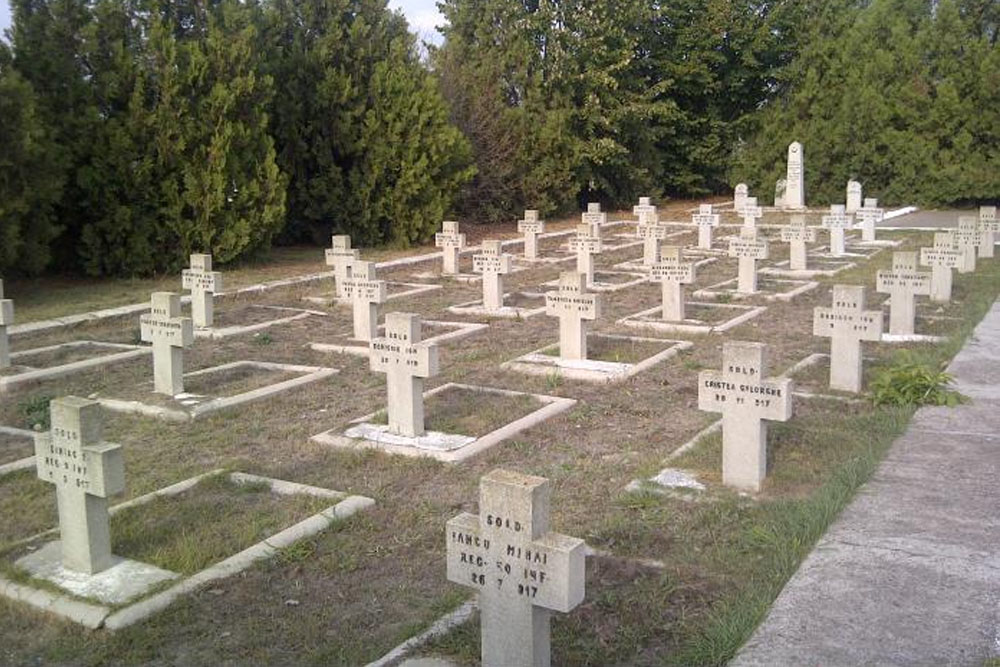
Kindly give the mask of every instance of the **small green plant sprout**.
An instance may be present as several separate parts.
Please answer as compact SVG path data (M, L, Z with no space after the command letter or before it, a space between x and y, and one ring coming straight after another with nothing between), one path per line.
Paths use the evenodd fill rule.
M726 293L722 293L717 295L715 299L716 302L722 304L727 304L731 303L733 299L731 294Z
M954 406L963 402L967 399L958 392L948 388L953 379L951 375L919 361L911 353L900 354L899 360L891 366L878 372L870 387L874 404L878 406L885 405L894 405L898 406L921 405Z
M563 383L563 375L557 370L549 372L546 376L546 387L551 391L560 387Z
M254 342L258 345L263 346L269 345L273 343L273 337L267 332L261 332L255 334L253 338Z
M43 432L50 430L50 415L49 404L53 397L46 395L40 395L19 403L19 411L24 417L27 423L33 430Z

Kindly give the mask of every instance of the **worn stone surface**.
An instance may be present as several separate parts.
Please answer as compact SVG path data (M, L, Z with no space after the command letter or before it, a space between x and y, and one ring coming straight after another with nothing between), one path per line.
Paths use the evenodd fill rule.
M377 279L375 264L367 261L355 261L351 266L350 275L338 284L342 286L342 297L353 304L353 336L355 340L370 341L377 336L379 306L387 301L388 288L386 281Z
M830 239L830 255L834 257L840 257L846 255L845 238L845 230L850 229L853 225L853 217L846 213L844 205L831 205L829 214L822 217L822 225L829 231Z
M559 356L564 359L582 360L587 358L587 321L596 321L600 316L600 300L596 294L587 294L585 276L578 272L564 272L560 277L558 291L546 294L546 315L559 318Z
M882 270L878 271L876 280L878 293L889 294L890 314L889 334L905 336L914 334L915 320L915 296L920 295L930 296L931 290L931 274L917 271L917 252L893 252L893 269L888 271Z
M577 272L584 276L588 287L594 284L594 255L601 253L603 248L600 236L600 225L584 224L577 225L577 232L569 241L569 248L576 256Z
M792 142L788 148L788 153L786 177L786 186L782 203L783 207L789 209L799 209L804 208L806 204L804 178L804 150L802 144L798 142Z
M685 320L685 297L683 285L695 282L695 263L683 261L683 248L679 246L669 246L663 248L660 260L650 267L650 279L655 282L660 282L662 286L662 318L666 321L679 322Z
M692 215L692 221L698 228L698 248L708 250L712 249L712 242L713 228L719 226L720 222L720 215L713 213L713 206L710 204L703 204L699 206L699 213Z
M743 183L738 183L734 190L734 198L733 203L735 212L740 213L746 204L749 193L747 184Z
M150 313L140 316L141 340L153 344L154 392L172 396L183 393L183 349L193 344L194 330L192 319L181 317L181 308L179 295L168 292L157 292L152 294Z
M789 269L796 271L804 271L808 270L807 261L807 244L816 242L816 230L807 226L803 215L793 215L789 225L781 229L781 240L790 244L790 254Z
M847 213L852 214L856 213L862 206L862 184L857 181L851 180L847 182L846 195L846 204L845 208Z
M833 289L833 302L831 308L819 307L814 309L813 335L831 338L830 371L830 388L854 393L861 391L863 363L861 341L880 341L883 331L883 314L881 310L865 311L865 288L861 286L836 285Z
M756 197L748 197L744 206L740 213L743 220L743 228L752 230L756 228L757 221L763 217L763 208L759 206Z
M920 266L931 266L931 284L930 297L932 301L942 303L950 302L952 293L953 277L953 270L959 267L965 258L962 251L955 247L952 234L947 232L939 232L934 235L934 247L920 249Z
M582 540L549 531L550 485L547 479L496 469L482 478L480 485L479 515L463 513L448 521L446 533L447 576L450 581L479 590L481 625L481 658L483 667L547 667L550 663L550 612L569 612L583 601L585 590L585 563L586 545Z
M335 298L343 298L343 283L351 276L353 263L359 260L360 254L358 250L352 248L351 236L347 235L333 235L331 241L331 248L325 249L325 263L329 266L333 267L335 284Z
M436 345L421 342L421 321L418 315L409 313L390 313L386 316L384 336L371 341L370 367L372 371L386 374L388 398L387 407L389 432L410 437L425 434L423 395L423 380L439 374L438 349Z
M201 328L212 327L214 319L214 295L223 291L223 280L221 272L212 271L212 256L208 254L191 254L190 259L190 268L182 271L182 288L191 292L192 319L195 327Z
M503 276L512 272L512 256L503 252L501 242L496 240L487 240L482 243L481 252L473 256L473 272L483 276L483 305L486 311L490 313L500 311L503 307L504 288Z
M466 244L466 236L459 232L459 223L455 221L443 221L442 231L435 234L435 246L442 248L443 262L442 275L457 275L459 271L459 257Z
M871 480L833 524L782 591L766 619L730 665L737 667L784 665L981 665L996 657L1000 564L996 548L1000 535L1000 523L996 511L1000 496L996 481L1000 468L996 454L1000 430L1000 304L996 304L949 367L957 389L973 399L970 403L952 408L924 407L917 412L904 435L897 440Z
M538 259L538 237L545 232L545 222L538 219L538 210L525 210L523 219L518 222L518 232L524 234L524 258L530 260Z
M752 294L757 292L757 260L767 259L769 255L769 246L766 238L758 237L756 230L744 228L740 235L730 239L728 256L738 258L738 292L744 294Z

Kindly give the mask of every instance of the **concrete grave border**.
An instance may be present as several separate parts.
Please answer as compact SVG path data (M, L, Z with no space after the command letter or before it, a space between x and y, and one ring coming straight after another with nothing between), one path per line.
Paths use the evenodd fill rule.
M448 307L446 311L458 315L512 319L527 319L545 313L544 294L529 292L506 292L503 299L519 294L531 298L541 298L543 301L542 305L536 308L528 308L509 306L503 306L500 310L491 312L484 308L482 299L458 304Z
M723 295L734 300L761 297L768 301L789 301L802 294L817 288L820 283L814 281L778 278L765 276L766 281L777 283L790 284L794 286L789 290L784 292L776 292L759 289L755 292L750 294L739 293L735 288L739 279L734 277L695 291L692 296L696 298L707 299L716 299ZM726 288L727 285L734 285L732 289Z
M586 287L589 292L604 292L608 293L622 290L648 282L648 276L644 273L639 273L635 271L623 271L599 269L595 269L594 273L595 281ZM603 283L597 280L597 276L601 274L628 275L636 276L634 280L618 284L607 283ZM542 283L541 287L559 287L559 278Z
M849 403L862 403L866 400L861 398L862 393L847 396L830 393L820 392L816 393L800 391L792 391L793 396L805 399L819 399L834 400ZM808 355L791 366L777 377L784 378L794 379L794 374L801 370L817 364L826 359L830 358L830 353L813 353ZM829 385L825 387L829 391Z
M0 464L0 477L16 472L32 468L35 466L35 455L30 456L4 464ZM29 438L34 442L37 433L33 431L0 425L0 433L17 437L22 437Z
M24 367L29 369L22 373L0 377L0 394L8 391L16 385L50 379L112 364L151 354L152 348L148 346L120 344L89 340L79 340L11 353L11 360L64 349L89 346L118 351L73 362L44 368Z
M0 575L0 595L31 606L93 629L119 630L140 622L165 609L182 596L190 593L206 584L238 574L259 561L272 558L283 549L324 530L334 523L375 505L375 499L268 477L232 471L229 478L239 484L264 482L270 485L271 492L278 495L309 495L338 501L329 507L286 528L235 554L177 582L164 590L117 609L79 600L67 595L16 583ZM109 511L112 516L126 509L146 504L158 498L176 496L210 477L226 474L226 470L218 469L188 479L112 507ZM29 543L59 531L51 529L15 544Z
M291 312L296 314L250 325L238 325L226 327L209 327L194 330L195 339L206 339L215 340L258 331L276 326L293 322L313 316L330 317L328 313L320 311L268 305L264 304L249 304L249 307Z
M569 409L577 403L575 399L490 387L457 383L447 383L423 393L424 400L449 389L455 388L484 393L511 396L529 396L543 403L541 407L526 415L478 438L428 432L428 436L448 436L467 441L451 450L431 449L419 446L419 438L415 438L386 434L387 439L393 442L351 437L345 434L352 428L367 424L379 412L374 412L349 422L349 427L343 431L334 429L312 436L311 440L319 444L352 450L377 449L392 454L414 457L427 457L447 463L459 463L500 443Z
M401 298L412 297L422 294L443 289L443 285L435 284L419 283L396 281L387 281L387 286L401 286L411 288L387 296L386 302ZM303 296L301 300L319 305L351 305L350 300L342 300L337 298L332 290L329 297L321 296Z
M191 394L180 394L174 398L183 402L187 400L193 404L186 410L176 409L147 404L140 401L127 401L118 399L94 397L102 406L115 412L161 418L170 421L192 421L202 416L228 408L242 405L279 394L297 387L327 378L339 373L338 369L323 367L305 366L271 362L243 360L203 369L185 374L185 377L194 377L228 370L240 367L251 367L261 369L301 373L301 376L231 396L215 398L199 403L195 400L203 397Z
M463 339L489 328L489 324L436 320L425 320L422 325L429 326L449 327L455 330L422 339L422 342L428 344L438 344ZM308 346L311 350L319 352L347 354L368 358L370 354L370 347L368 342L358 340L356 344L309 343Z
M569 379L593 383L618 382L623 381L675 356L681 351L693 347L693 343L689 341L598 333L587 333L588 337L606 338L654 343L668 346L664 350L635 364L589 360L579 360L565 359L545 354L546 351L558 348L558 342L546 346L501 364L501 369L514 371L531 375L547 376L557 374Z
M691 318L676 322L671 322L655 318L662 310L662 304L630 315L617 320L617 324L637 329L658 331L664 333L704 334L709 333L722 333L742 324L759 316L767 310L767 306L752 306L737 304L726 304L711 302L687 302L687 306L694 306L742 311L743 313L718 324L708 324Z
M823 269L819 268L800 270L795 270L788 268L790 261L785 260L758 270L758 275L778 277L780 278L803 279L807 280L817 277L832 277L843 271L854 268L858 265L854 262L846 261L839 261L834 259L814 258L827 262L839 265L834 268Z

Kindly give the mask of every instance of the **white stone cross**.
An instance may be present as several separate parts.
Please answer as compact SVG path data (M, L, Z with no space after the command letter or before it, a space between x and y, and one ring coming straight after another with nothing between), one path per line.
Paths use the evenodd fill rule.
M592 227L589 236L600 237L602 228L607 223L607 214L601 211L600 203L588 203L588 210L581 215L581 223Z
M791 224L781 229L781 240L790 244L790 258L789 269L801 271L807 270L807 243L814 243L816 239L816 229L806 226L804 216L793 214Z
M481 628L481 664L485 667L548 667L550 663L550 615L553 611L567 613L584 600L586 544L583 540L549 531L550 485L548 479L495 469L480 479L479 516L463 512L446 523L447 580L478 590Z
M191 254L190 259L190 268L182 271L182 288L191 291L192 316L195 327L201 328L212 327L214 318L214 295L223 290L222 272L212 272L212 256L208 254Z
M659 222L656 213L640 212L639 216L640 220L637 226L637 236L643 240L643 266L650 267L659 260L659 248L661 241L667 237L667 227Z
M804 178L804 148L800 142L792 142L788 148L788 155L786 177L787 184L783 202L784 208L797 209L805 208L806 204Z
M738 183L734 190L734 210L737 214L742 215L743 208L746 206L749 193L747 184L743 183Z
M633 207L633 213L641 222L643 214L651 214L656 217L657 213L657 207L651 204L651 197L639 197L639 204Z
M950 302L952 293L953 275L953 269L959 268L964 260L964 253L955 246L953 234L947 232L937 232L934 236L934 247L925 247L920 249L920 266L931 266L931 290L930 297L931 301L942 303Z
M583 360L587 358L587 321L596 321L600 316L600 301L597 294L587 294L585 278L580 272L563 272L560 277L558 291L546 293L546 315L558 318L560 323L559 348L559 356L564 359Z
M38 434L35 441L37 474L39 479L54 484L56 488L63 568L92 575L107 569L113 565L108 506L108 498L124 490L124 466L121 445L103 442L101 408L96 401L70 396L50 401L51 431L47 434Z
M141 333L141 340L152 344L154 372L154 392L170 396L174 396L183 392L183 349L193 344L194 339L192 319L181 316L180 296L170 292L154 292L151 297L151 312L140 317Z
M853 227L853 216L847 214L843 205L831 205L829 214L822 217L822 226L828 230L830 235L830 254L835 257L839 257L845 255L845 230Z
M435 233L435 243L436 247L442 248L443 260L442 275L457 275L459 271L459 262L460 254L466 243L466 236L459 232L459 223L454 221L444 221L441 232Z
M489 312L499 312L503 307L504 289L502 277L512 271L512 255L502 252L502 243L494 239L482 242L481 253L473 256L473 273L483 274L483 302L485 310Z
M702 371L699 375L699 410L711 412L721 412L723 416L723 483L737 489L758 492L766 475L767 459L767 420L785 422L792 416L792 383L791 379L767 380L766 346L760 343L730 342L723 345L723 371Z
M14 307L13 300L4 298L4 289L3 280L0 278L0 369L9 367L11 365L7 327L14 324Z
M421 343L421 321L419 315L408 313L388 313L385 320L385 335L370 342L370 367L372 371L386 374L388 398L387 407L389 432L411 438L425 435L423 395L423 380L439 374L438 348L436 344Z
M743 220L743 227L746 229L756 229L757 220L763 217L763 209L758 205L756 197L747 197L745 205L741 213Z
M862 207L862 184L854 180L849 180L847 184L846 195L846 204L845 209L847 213L854 214Z
M524 234L524 257L530 260L534 260L538 258L538 237L545 232L545 222L538 219L538 210L525 210L524 215L524 219L518 222L518 232Z
M766 238L758 237L755 230L744 229L739 236L730 238L728 256L738 258L738 292L744 294L752 294L757 292L757 272L756 261L769 258L769 246Z
M993 258L995 254L996 235L1000 230L1000 219L997 218L997 206L981 206L979 209L979 227L981 231L981 243L979 247L979 256L985 258Z
M830 367L830 388L855 393L861 391L863 362L861 341L880 341L883 331L883 314L881 310L865 311L865 287L858 286L834 285L832 307L814 307L813 335L831 338Z
M977 250L982 241L978 218L971 216L960 216L958 220L958 229L952 232L956 245L963 253L964 261L959 269L959 273L968 273L976 271L977 259Z
M702 249L711 249L712 245L712 236L713 228L720 224L720 216L713 213L713 208L711 204L703 204L699 206L699 213L692 215L692 222L698 226L699 239L698 243L698 247Z
M884 220L884 209L878 207L878 200L875 198L865 198L863 207L859 208L856 212L857 216L860 220L860 225L862 232L862 242L876 242L876 226Z
M387 281L377 279L376 266L373 262L359 260L353 264L350 276L343 281L343 298L351 302L353 307L353 339L364 341L371 341L376 337L378 325L378 311L379 305L385 303L387 299Z
M577 271L585 276L587 286L591 286L594 282L594 255L602 253L602 241L600 237L594 235L595 226L585 223L577 226L577 234L569 240L569 249L576 254Z
M335 286L335 298L344 299L343 284L350 277L353 263L359 260L360 254L358 250L352 248L351 236L347 235L333 235L331 241L331 248L325 250L325 263L334 268Z
M915 316L915 295L931 295L931 274L917 271L917 252L893 252L893 267L891 271L881 270L877 272L877 292L889 294L890 314L889 333L893 335L910 335L914 334Z
M662 286L662 319L671 322L679 322L685 320L685 297L683 285L693 283L695 279L695 267L694 263L683 261L683 248L678 246L665 246L660 260L650 268L650 280L654 282L660 282Z

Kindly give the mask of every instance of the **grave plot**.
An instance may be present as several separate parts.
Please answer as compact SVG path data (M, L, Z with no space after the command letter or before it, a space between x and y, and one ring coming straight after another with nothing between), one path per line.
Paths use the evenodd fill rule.
M587 359L563 358L559 343L549 345L502 364L500 368L533 375L550 376L555 375L569 379L598 383L623 381L675 356L681 351L692 347L692 343L685 341L606 334L586 333Z
M618 270L627 271L636 271L641 272L647 270L654 261L646 261L649 259L656 259L656 254L650 254L647 256L631 259L615 264L614 268ZM656 239L660 244L673 245L681 244L690 239L692 231L685 229L677 231L668 231ZM699 260L699 265L716 261L713 257ZM640 238L645 246L648 242L643 236L633 235L633 238ZM613 247L605 246L605 252L614 251ZM644 248L644 256L651 251ZM660 223L661 227L666 228L666 223Z
M454 321L432 320L425 320L422 325L428 335L424 342L439 344L461 340L490 328L488 324ZM370 344L366 341L359 341L351 338L351 328L345 325L335 329L331 335L324 338L324 342L312 342L307 346L312 350L320 352L346 354L362 357L370 357ZM377 331L379 336L384 336L385 330L384 324L379 324ZM510 299L516 306L519 302L516 297ZM545 297L539 296L544 301Z
M845 400L857 400L857 392L830 387L831 376L830 355L826 353L814 353L805 357L780 375L794 381L794 396L804 398L833 398ZM873 356L865 356L861 378L862 386L867 387L878 369L877 364L879 357Z
M700 299L733 300L755 297L759 297L769 301L790 301L802 294L810 291L818 287L819 283L815 281L788 279L769 277L760 277L757 281L757 291L750 293L739 292L738 278L729 279L698 290L693 293L694 297Z
M504 280L513 270L513 256L503 251L501 242L494 240L483 241L481 252L474 256L474 271L483 276L482 287L482 298L476 301L466 302L449 307L448 311L457 314L484 317L494 317L514 319L525 319L544 313L544 297L520 293L508 295L504 290Z
M194 328L195 338L216 340L233 336L251 333L313 317L329 317L329 314L321 311L273 305L251 304L239 306L235 305L215 313L213 326L205 328Z
M16 544L3 554L10 575L0 576L0 594L91 628L122 629L151 617L206 584L238 574L255 563L277 556L280 552L375 504L367 497L255 475L218 470L192 478L110 508L109 515L111 555L106 565L93 574L67 567L60 540L49 541L58 534L58 528Z
M5 475L30 468L34 466L35 433L33 431L0 425L0 477Z
M633 328L666 333L700 334L713 333L723 333L761 315L768 309L764 306L753 306L706 302L687 302L686 307L685 319L678 321L663 319L663 306L658 306L618 319L617 324Z
M614 292L626 289L646 282L645 274L632 271L603 270L597 269L594 273L594 281L587 286L590 291L597 292ZM541 284L538 291L543 294L555 291L559 288L559 280L555 279ZM611 249L605 246L605 250Z
M350 449L376 449L399 455L430 458L449 463L461 462L567 410L577 402L573 399L457 383L448 383L422 394L426 418L424 432L416 435L403 435L391 432L386 411L382 410L361 417L351 422L345 430L335 429L313 436L312 440L322 445Z
M387 302L400 299L413 297L430 292L441 290L443 285L413 282L387 281ZM330 305L337 304L350 305L350 303L337 296L336 289L312 290L301 298L305 301L319 305Z
M86 340L79 340L15 352L10 355L12 363L10 367L0 370L0 393L10 390L18 385L46 380L125 361L150 354L150 347Z
M93 395L105 408L113 411L161 418L173 421L188 421L225 409L272 397L293 389L331 377L340 371L331 368L247 360L238 361L183 374L184 391L173 395L153 393L152 383L147 381L131 387L127 394L118 394L114 397L98 394Z
M461 303L447 308L448 312L458 315L481 317L496 317L510 319L526 319L545 313L545 293L530 291L522 291L520 292L508 292L503 294L503 306L497 310L489 311L484 306L482 300ZM424 324L431 324L429 321Z
M845 234L844 240L845 246L844 253L836 255L829 245L821 245L810 250L810 262L821 260L855 261L859 260L870 259L884 250L889 245L862 243L859 236L852 234ZM900 242L889 242L897 246Z
M780 261L759 270L760 275L796 279L810 279L820 277L832 277L842 272L856 267L858 263L843 259L836 259L813 256L810 252L809 259L809 265L807 269L791 269L790 260Z

